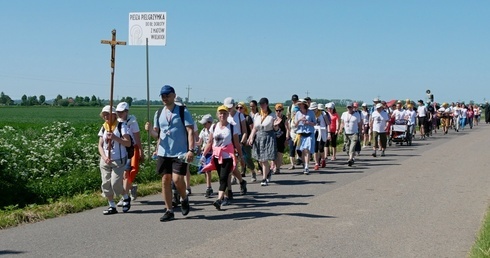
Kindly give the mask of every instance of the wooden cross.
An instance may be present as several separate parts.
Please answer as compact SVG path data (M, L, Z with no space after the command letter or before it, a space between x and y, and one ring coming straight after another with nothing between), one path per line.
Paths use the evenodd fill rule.
M112 120L113 95L114 89L114 81L115 61L115 49L116 45L126 45L126 42L122 41L117 41L116 38L116 31L114 28L112 31L112 40L101 40L102 45L103 44L110 44L111 48L111 79L110 100L110 107L109 116ZM112 146L109 142L108 150L109 148L109 156L108 156L110 159L111 150ZM112 132L112 126L109 126L109 132L113 133Z

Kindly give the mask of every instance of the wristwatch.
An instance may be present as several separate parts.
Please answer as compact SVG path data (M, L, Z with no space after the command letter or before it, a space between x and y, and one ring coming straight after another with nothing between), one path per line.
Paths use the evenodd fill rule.
M189 149L188 152L192 152L190 153L196 154L196 150L194 149Z

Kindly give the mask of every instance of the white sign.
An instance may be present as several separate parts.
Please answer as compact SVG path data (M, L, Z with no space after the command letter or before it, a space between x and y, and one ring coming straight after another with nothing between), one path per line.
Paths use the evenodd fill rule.
M144 12L142 13L129 13L129 41L128 39L129 45L146 45L146 39L148 39L148 45L166 45L166 12Z

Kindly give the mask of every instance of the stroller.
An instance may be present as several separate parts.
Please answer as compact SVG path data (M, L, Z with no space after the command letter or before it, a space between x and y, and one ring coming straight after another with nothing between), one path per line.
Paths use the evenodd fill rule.
M412 136L409 130L408 120L403 119L397 120L391 125L391 131L388 145L391 146L393 142L400 143L400 145L404 145L402 144L405 143L409 146L413 145L412 144Z

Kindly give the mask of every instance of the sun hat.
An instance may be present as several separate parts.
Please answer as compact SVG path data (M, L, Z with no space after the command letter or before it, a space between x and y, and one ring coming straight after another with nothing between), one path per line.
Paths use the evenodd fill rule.
M311 102L310 105L309 109L312 110L314 110L318 108L318 104L315 102Z
M161 88L160 93L160 95L164 95L163 94L167 95L171 93L175 93L175 91L173 87L169 85L165 85Z
M222 105L217 108L217 112L224 111L228 112L228 107L224 105Z
M379 103L377 103L375 107L377 108L375 109L382 108L383 108L383 104Z
M325 105L321 103L319 103L318 106L318 110L325 110Z
M213 122L213 118L210 114L207 114L203 115L203 116L199 122L202 124L206 124L208 122Z
M121 112L127 110L129 110L129 104L126 102L121 102L117 105L116 110L117 112Z
M233 108L235 104L235 100L231 97L228 97L224 99L223 104L225 106L228 108Z
M306 106L308 109L308 102L304 99L299 99L298 102L298 104L302 104Z
M373 99L373 102L380 102L380 99L377 97Z
M115 108L108 105L107 105L105 106L104 106L101 112L102 113L106 113L104 112L109 113L116 113L116 110L114 109Z

